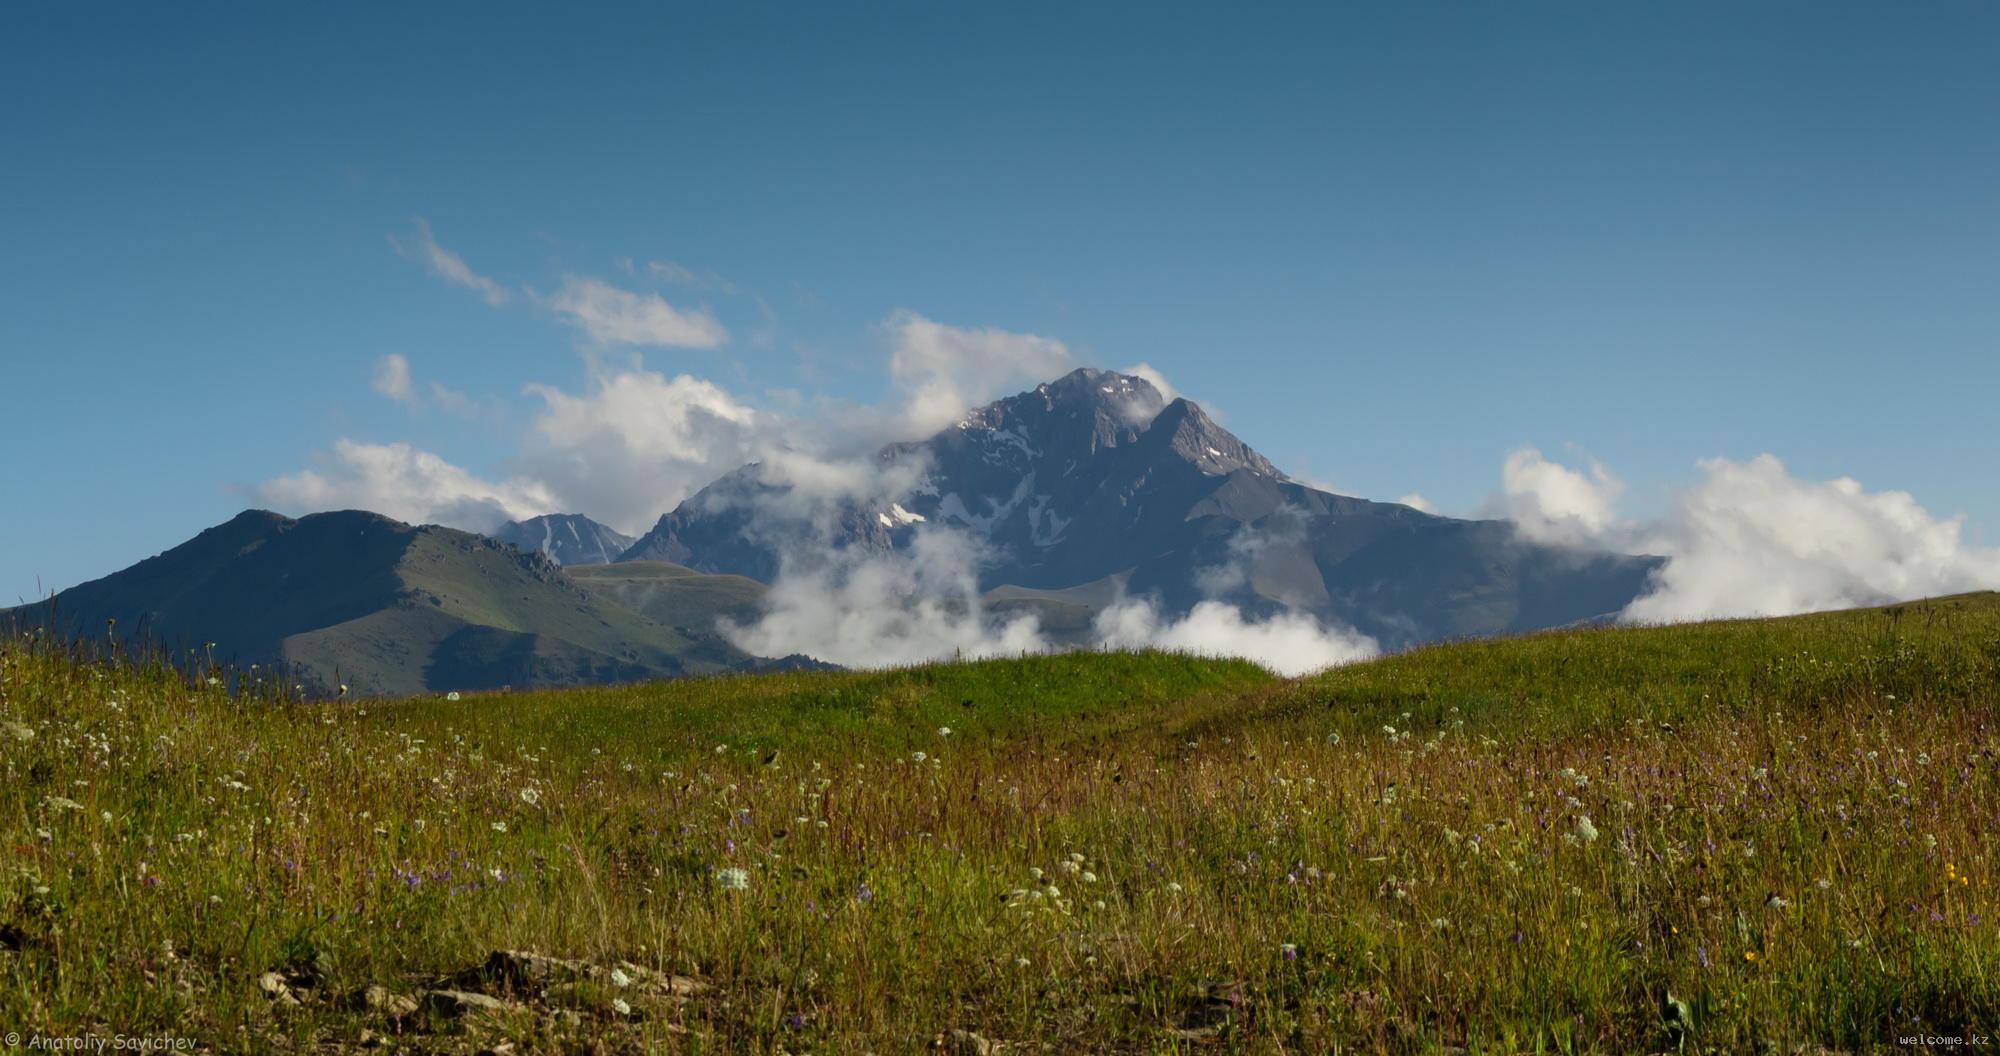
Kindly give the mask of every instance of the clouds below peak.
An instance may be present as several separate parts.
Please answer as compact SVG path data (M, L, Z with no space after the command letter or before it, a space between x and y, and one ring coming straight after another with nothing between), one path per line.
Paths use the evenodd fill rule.
M1765 616L1877 604L1972 590L2000 588L2000 549L1971 546L1962 538L1962 518L1934 516L1902 491L1868 492L1852 478L1812 481L1793 477L1779 459L1766 453L1743 463L1717 457L1700 463L1703 479L1676 497L1667 515L1647 530L1645 544L1670 558L1651 591L1625 610L1629 620L1667 621L1719 616Z
M1648 622L1780 615L1870 605L1964 591L2000 588L2000 549L1977 547L1963 539L1962 518L1934 516L1905 491L1870 492L1849 477L1817 482L1794 477L1777 457L1766 453L1743 462L1719 457L1698 462L1701 478L1672 497L1665 513L1649 522L1621 518L1616 504L1623 485L1603 466L1593 463L1587 473L1551 462L1531 448L1511 454L1503 467L1502 492L1494 501L1528 538L1567 545L1654 554L1668 559L1645 593L1622 612L1626 620Z

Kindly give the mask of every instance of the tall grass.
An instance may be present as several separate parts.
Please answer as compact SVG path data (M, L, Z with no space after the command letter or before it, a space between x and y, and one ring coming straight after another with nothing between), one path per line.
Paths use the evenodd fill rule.
M1910 1035L1988 1032L2000 1019L2000 845L2000 603L1980 595L1880 610L1765 621L1573 632L1436 647L1292 683L1243 665L1163 655L1030 658L865 675L791 674L548 693L301 704L149 665L86 661L36 638L0 644L1 1023L44 1034L170 1031L220 1051L376 1045L469 1051L511 1039L526 1052L600 1045L632 1051L895 1052L979 1037L1046 1051L1436 1052L1871 1051ZM559 1011L545 995L490 1016L388 1018L344 1000L368 983L410 993L508 947L656 969L708 984L690 999L618 1008L615 990ZM268 970L289 975L281 1001L258 986Z

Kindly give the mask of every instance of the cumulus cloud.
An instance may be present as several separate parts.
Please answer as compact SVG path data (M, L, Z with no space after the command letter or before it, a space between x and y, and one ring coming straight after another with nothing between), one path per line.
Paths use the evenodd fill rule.
M1263 619L1248 619L1239 608L1214 600L1200 602L1179 620L1165 616L1149 599L1126 600L1099 613L1093 626L1102 649L1161 649L1215 657L1242 657L1290 678L1333 666L1370 658L1380 651L1374 639L1345 629L1325 627L1306 613L1282 612Z
M408 359L400 354L388 354L378 360L371 384L374 391L394 401L413 404L417 400Z
M713 348L727 342L728 332L716 318L703 310L677 308L655 293L630 291L589 276L565 275L559 290L542 302L597 344L606 345Z
M1972 590L2000 588L2000 549L1969 546L1962 536L1962 518L1934 516L1905 491L1868 492L1855 480L1808 481L1793 477L1778 458L1765 454L1743 463L1719 458L1700 463L1704 478L1676 498L1667 514L1646 533L1649 548L1670 558L1649 592L1625 610L1628 620L1662 621L1721 616L1763 616L1869 605Z
M511 299L511 292L497 282L474 271L460 255L443 247L437 242L427 221L420 218L416 221L414 235L404 240L391 235L391 244L401 254L424 263L432 273L450 282L474 291L490 306L497 307L504 305Z
M725 621L722 630L738 647L758 656L782 656L801 653L829 662L856 667L900 666L948 657L976 658L1041 652L1049 648L1032 615L1001 622L990 620L981 600L976 577L976 543L960 533L938 530L918 533L907 551L896 553L860 553L848 551L790 554L766 599L766 612L756 623L742 626Z
M365 509L410 523L434 523L487 533L505 522L557 511L555 494L545 485L532 479L514 478L498 482L486 481L438 456L405 443L375 444L342 439L338 440L322 467L276 478L250 489L255 500L283 512L295 514L341 509Z
M1600 544L1621 525L1616 507L1625 485L1603 465L1592 460L1586 473L1548 460L1535 448L1524 448L1511 453L1503 463L1501 492L1495 504L1499 515L1515 523L1523 535L1536 541L1570 545Z
M1869 492L1851 478L1815 481L1793 477L1779 459L1767 453L1743 462L1718 457L1698 463L1701 479L1672 498L1664 515L1647 523L1622 519L1616 507L1620 485L1609 471L1593 463L1588 474L1549 462L1531 448L1511 455L1503 468L1503 506L1529 538L1567 545L1659 555L1668 559L1643 595L1625 609L1622 618L1633 621L1676 621L1717 617L1772 616L1878 604L1941 594L2000 587L2000 549L1972 546L1963 539L1962 518L1934 516L1903 491Z
M684 374L673 377L637 366L614 368L594 365L583 392L574 393L538 383L524 390L543 402L521 462L539 478L550 482L573 510L584 510L622 531L640 533L692 492L757 456L759 446L782 430L782 426L714 383Z
M1001 394L1007 386L1024 381L1043 381L1062 373L1070 364L1070 353L1064 342L1046 337L991 328L961 328L939 323L907 310L897 310L882 324L891 344L890 377L906 398L903 427L913 436L927 435L948 425L968 409Z

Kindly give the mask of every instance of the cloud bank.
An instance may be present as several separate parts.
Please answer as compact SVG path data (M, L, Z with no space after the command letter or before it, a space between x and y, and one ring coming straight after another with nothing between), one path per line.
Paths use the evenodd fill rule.
M1718 457L1698 463L1700 479L1674 496L1662 517L1645 523L1623 520L1616 505L1623 487L1609 471L1593 462L1587 473L1550 462L1534 449L1523 449L1505 460L1498 504L1528 538L1567 545L1655 554L1668 559L1646 592L1621 613L1628 622L1661 622L1723 617L1773 616L1879 604L1949 593L2000 588L2000 549L1971 546L1963 537L1963 518L1934 516L1905 491L1870 492L1851 478L1815 482L1792 476L1781 461L1768 453L1743 462Z

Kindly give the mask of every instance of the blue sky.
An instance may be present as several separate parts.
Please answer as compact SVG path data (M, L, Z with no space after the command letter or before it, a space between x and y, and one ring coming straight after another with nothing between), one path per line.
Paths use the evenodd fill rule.
M1150 364L1287 470L1369 498L1419 492L1448 513L1486 508L1509 453L1530 445L1577 466L1598 458L1624 480L1631 515L1646 516L1695 479L1697 459L1777 454L1796 477L1910 491L1932 515L1966 514L1969 540L1999 542L1992 405L2000 382L2000 9L1987 5L1694 4L1318 5L1311 9L912 5L683 8L555 5L45 5L0 13L0 358L10 445L0 485L0 597L11 600L111 572L225 519L302 469L334 474L337 443L406 444L484 481L548 474L548 392L591 395L613 369L707 381L771 423L893 403L899 318L1049 337L1077 364ZM586 279L718 328L715 342L610 343L559 306ZM410 365L409 399L371 387L388 355ZM440 274L424 231L488 290Z

